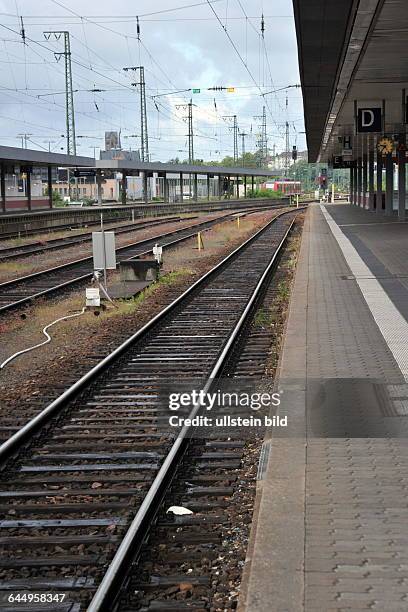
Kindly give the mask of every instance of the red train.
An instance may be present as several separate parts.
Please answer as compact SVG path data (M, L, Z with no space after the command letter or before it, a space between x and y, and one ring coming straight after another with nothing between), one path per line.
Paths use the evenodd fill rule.
M271 189L274 191L279 191L286 195L295 195L301 193L301 182L299 181L281 179L283 180L276 180L272 182L267 182L263 185L265 189Z
M281 180L273 182L273 191L280 191L286 195L295 195L301 193L301 182L293 180Z

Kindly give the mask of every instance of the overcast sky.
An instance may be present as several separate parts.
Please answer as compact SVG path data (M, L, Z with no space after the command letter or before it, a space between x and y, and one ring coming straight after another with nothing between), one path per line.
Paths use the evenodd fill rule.
M137 89L130 84L138 78L132 71L123 72L124 66L145 66L148 114L149 146L151 159L164 161L177 156L182 160L188 156L186 109L182 106L193 98L194 148L195 159L216 160L233 153L233 139L229 120L222 117L237 114L240 131L246 133L245 146L247 151L255 151L260 120L254 117L262 114L262 106L266 105L269 150L283 151L285 146L285 121L290 123L290 145L296 144L300 150L305 148L301 90L293 88L262 96L266 92L299 83L295 32L291 0L212 0L211 4L198 0L73 0L0 0L0 144L21 147L21 134L28 133L28 147L65 151L65 83L63 58L53 55L63 50L63 39L44 38L44 30L70 30L75 113L78 154L90 155L104 147L104 131L121 129L122 147L137 149L140 145L139 97ZM213 86L235 87L234 93L207 91ZM264 39L260 36L262 11L265 16ZM136 14L140 21L140 43L137 38ZM25 45L21 35L21 15L24 23ZM199 88L200 93L174 91ZM104 90L99 93L90 92L94 88ZM156 99L151 96L171 92Z

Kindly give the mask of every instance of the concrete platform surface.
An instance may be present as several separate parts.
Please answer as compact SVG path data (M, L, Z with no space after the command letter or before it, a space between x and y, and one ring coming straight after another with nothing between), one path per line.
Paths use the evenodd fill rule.
M369 610L388 612L408 610L408 243L408 224L385 219L347 205L334 204L325 206L312 205L307 214L277 384L282 393L281 415L288 415L288 427L271 433L264 446L269 450L268 464L258 485L255 516L244 574L239 610L250 612L331 612Z

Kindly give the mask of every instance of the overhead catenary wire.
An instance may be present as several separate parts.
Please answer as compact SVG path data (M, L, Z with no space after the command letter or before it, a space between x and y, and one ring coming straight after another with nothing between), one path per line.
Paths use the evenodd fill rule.
M260 86L256 80L247 64L241 54L239 50L234 41L227 30L223 24L216 11L212 5L210 0L207 0L207 3L214 14L216 16L217 20L231 44L241 62L244 66L251 79L261 94L263 93ZM274 124L278 127L278 126L272 112L266 99L265 100L266 106Z
M128 35L91 20L88 17L82 16L77 13L58 0L50 0L55 4L66 10L82 20L86 20L88 23L96 25L104 30L108 31L125 39L132 38L138 41L139 49L142 47L149 57L152 62L159 70L164 76L171 85L174 88L174 84L171 80L168 75L163 69L159 62L154 58L145 44L141 38L140 33L140 28L137 32L135 36ZM140 51L139 53L139 60L140 58ZM156 75L156 79L160 81L157 77ZM211 2L214 0L210 0L210 4ZM189 8L187 5L185 8ZM136 23L138 18L136 17ZM187 101L185 97L183 98ZM148 71L148 68L145 69ZM207 0L208 4L209 0Z
M111 58L104 58L98 52L98 48L95 50L88 44L90 40L88 30L93 25L106 31L121 37L126 43L130 60L133 56L137 57L134 51L134 47L129 46L131 39L138 40L139 50L142 51L144 61L138 62L142 65L146 65L146 70L153 75L157 81L163 74L163 78L169 85L168 89L162 93L171 94L171 88L174 87L174 92L183 93L175 85L172 80L173 74L168 72L158 58L153 55L145 44L146 40L140 41L140 33L144 34L143 29L139 26L150 17L156 15L159 20L161 11L156 11L135 15L122 16L124 21L128 20L134 24L134 30L126 31L117 31L114 27L110 27L110 24L120 20L111 19L107 20L107 15L92 15L80 14L71 8L67 0L51 0L56 5L69 12L70 16L65 17L61 14L56 16L61 24L71 18L72 23L77 23L79 30L79 38L73 34L73 38L85 49L85 53L79 48L79 56L77 45L73 55L73 64L79 67L75 71L75 77L81 80L81 84L75 83L75 88L79 91L92 91L93 95L93 102L89 96L78 94L76 101L80 108L77 112L89 117L94 121L98 122L102 129L102 125L109 126L104 129L115 129L114 123L120 122L119 128L128 133L134 130L133 125L129 130L121 124L126 121L127 114L132 111L137 99L130 99L130 92L134 92L130 83L124 79L120 68L114 66L109 60ZM253 98L254 104L256 101L255 92L251 92L250 88L254 88L260 92L266 93L265 88L260 89L259 81L251 70L252 66L248 61L248 52L246 59L242 58L247 65L249 71L248 75L252 74L254 78L251 77L251 85L236 85L237 90L249 89L247 95L236 93L236 95L230 97L224 94L219 96L216 102L220 108L213 107L214 99L213 95L206 97L200 96L197 100L199 106L198 110L197 131L197 137L210 139L208 129L214 130L213 140L217 141L221 136L217 127L220 115L224 113L235 112L234 103L239 97L243 98L242 103L244 103L244 98ZM159 93L161 87L160 83L155 83L154 79L150 77L146 86L146 93L149 92L147 98L149 117L153 111L155 115L154 125L158 128L153 130L153 134L159 131L160 125L160 133L167 132L169 128L166 126L166 122L176 122L181 124L182 119L175 109L175 105L178 100L164 100L158 108L154 100L150 101L150 97ZM43 19L39 19L37 15L24 17L24 23L27 30L27 41L32 51L37 52L32 47L37 47L41 52L41 46L36 46L40 43L32 39L36 38L30 30L31 26L40 26ZM245 13L245 4L242 0L237 1L244 15L245 22L245 26L249 32L248 37L253 31L259 38L259 33L254 24L258 25L258 22L252 22L253 18L259 20L259 16L252 17ZM54 98L54 92L47 104L44 99L44 108L47 108L46 104L55 109L55 117L57 117L57 108L63 106L58 104L58 98ZM178 10L188 9L191 6L210 6L215 3L207 1L205 2L197 2L192 5L178 6ZM124 92L129 91L129 96L123 95L124 103L120 99L123 96L118 96L113 100L109 92L115 90ZM231 37L236 43L236 48L240 51L240 45L231 29ZM54 53L54 45L48 45L48 49L44 44L43 48L50 52ZM274 119L273 123L278 131L282 132L282 125L277 123ZM29 100L26 102L19 99L22 109L30 104ZM228 19L234 20L238 19L236 14L228 14ZM45 66L53 65L45 59L41 57ZM159 115L166 118L167 121L158 122ZM25 97L30 86L30 82L26 87L23 93ZM265 101L269 114L273 115L271 109ZM8 30L14 32L17 38L20 35L10 27ZM95 92L91 90L89 84L94 83ZM94 105L97 111L100 110L102 116L98 119L98 112L95 112ZM198 85L193 82L192 87L185 88L190 90ZM116 121L114 121L114 105L116 108ZM96 94L96 89L103 90L103 93ZM213 12L213 21L218 21ZM251 110L247 112L251 115L256 113ZM51 122L50 125L58 125L58 122ZM252 106L252 102L247 102L246 106ZM167 15L162 15L162 19L167 19ZM218 149L223 149L220 141ZM83 87L82 85L86 81L88 86ZM173 9L170 8L163 12L169 12ZM40 95L45 88L39 89ZM146 61L145 52L150 61ZM281 132L278 138L284 138ZM28 29L26 23L27 18L29 21ZM19 87L15 87L15 91L19 91ZM249 130L244 124L243 129ZM97 23L97 18L103 23ZM95 75L92 81L90 75ZM48 90L53 91L52 85ZM115 73L119 76L115 80ZM269 85L268 78L265 85ZM201 86L201 93L205 89ZM103 132L99 137L103 139ZM19 56L22 57L22 49ZM149 66L153 67L153 73ZM230 102L234 102L232 108ZM230 0L230 5L232 8L232 3ZM96 108L96 103L98 103L98 108ZM22 117L22 112L18 118ZM207 114L210 120L207 120ZM201 135L198 133L201 129ZM104 63L105 67L100 64ZM87 107L88 103L91 107Z

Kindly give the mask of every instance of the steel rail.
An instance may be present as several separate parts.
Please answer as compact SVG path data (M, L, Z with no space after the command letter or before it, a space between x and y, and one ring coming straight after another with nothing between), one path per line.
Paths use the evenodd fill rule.
M88 231L79 234L69 235L59 238L54 238L49 240L32 242L24 245L0 248L0 263L7 261L25 257L39 253L68 248L74 245L92 241L92 231ZM182 219L178 216L174 217L165 217L162 219L152 219L149 221L144 221L123 225L105 226L105 231L114 231L115 235L119 235L129 233L157 225L163 225L184 220L188 221L196 217ZM94 231L98 231L97 227Z
M166 246L170 246L188 240L196 235L196 229L204 226L209 225L208 229L217 224L237 214L253 214L259 210L250 210L237 213L228 213L216 219L199 223L172 231L173 232L167 232L117 248L116 252L120 254L124 250L140 246L146 243L156 240L161 240L167 237L191 229L195 230L189 234L167 244ZM11 310L40 297L53 293L92 277L93 271L78 276L43 290L11 302L0 307L0 314ZM92 255L57 266L7 281L0 284L0 293L3 288L8 289L14 285L24 283L48 274L65 270L71 266L80 265L88 262L92 262ZM146 254L151 253L151 249L128 258L131 260Z
M215 266L196 281L172 302L158 313L143 326L89 371L8 439L0 447L0 466L4 466L6 462L16 451L60 410L64 408L68 401L73 399L88 385L92 382L109 367L137 341L143 337L158 323L162 320L207 280L221 269L247 246L253 242L277 220L283 215L295 213L293 211L285 211L275 217Z
M289 205L289 199L284 197L276 200L272 200L264 198L241 199L237 200L225 200L188 205L185 201L183 205L174 204L168 205L158 203L157 205L130 205L127 211L122 209L119 211L128 213L127 215L114 218L107 219L106 223L112 223L129 220L129 212L134 211L138 218L144 218L150 214L157 217L161 215L203 212L214 212L236 208L244 208L248 205L258 206L263 205L263 208L276 205L285 206ZM97 225L99 224L98 219L87 221L84 220L56 226L45 226L40 228L30 229L23 229L11 232L3 232L1 228L6 227L4 222L10 219L4 218L0 214L0 240L12 238L17 238L23 234L26 236L47 231L62 231L67 228ZM72 209L72 215L81 211L89 212L89 209L81 208L83 209ZM95 213L95 217L100 214L101 210L96 208ZM103 209L108 213L112 208L107 207ZM16 220L18 216L24 216L24 214L13 216ZM34 213L30 217L34 219L37 215ZM53 218L56 216L54 211Z
M103 578L86 612L107 612L113 609L112 603L119 597L120 588L126 578L126 568L130 559L134 559L140 551L146 538L149 527L157 514L161 502L164 496L188 445L188 437L193 427L184 425L173 444L122 541ZM241 316L230 335L203 387L204 394L210 391L215 381L222 371L237 338L243 329L277 260L295 221L293 219L257 284ZM204 406L197 402L187 418L192 420Z

